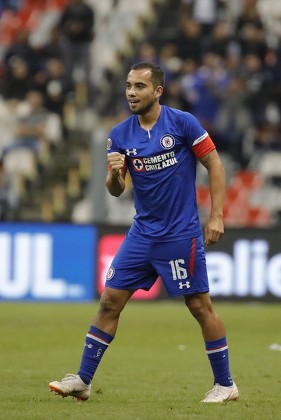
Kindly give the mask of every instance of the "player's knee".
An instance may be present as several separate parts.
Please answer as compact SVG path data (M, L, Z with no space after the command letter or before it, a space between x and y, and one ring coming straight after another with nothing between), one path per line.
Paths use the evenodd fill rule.
M112 296L107 295L109 294L102 294L101 298L100 299L100 305L99 312L105 314L112 314L112 316L119 316L120 313L122 309L121 306L120 302L115 298Z
M197 321L202 322L209 316L212 311L212 307L207 303L205 301L196 298L186 299L186 305L188 308L190 312Z
M206 311L205 312L205 308L201 305L195 304L191 304L193 305L189 305L188 308L190 312L193 316L195 318L199 321L204 319Z

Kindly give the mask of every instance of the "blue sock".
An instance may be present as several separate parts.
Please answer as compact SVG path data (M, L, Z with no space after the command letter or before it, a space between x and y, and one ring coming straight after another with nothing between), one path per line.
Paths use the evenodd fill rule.
M78 374L85 384L90 384L91 381L104 353L108 346L110 344L114 337L109 334L104 332L93 326L91 326L89 331L86 335L86 341L84 347L80 368Z
M223 386L232 386L233 382L230 371L229 366L228 348L227 344L226 337L221 338L221 339L213 341L205 341L206 352L208 356L212 369L214 376L214 383L217 383Z

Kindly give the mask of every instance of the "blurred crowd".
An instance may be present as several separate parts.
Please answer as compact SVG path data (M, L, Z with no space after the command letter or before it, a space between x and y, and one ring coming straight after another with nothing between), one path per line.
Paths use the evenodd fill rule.
M171 31L164 27L162 33L158 30L145 42L141 44L138 53L132 61L156 61L166 70L166 88L164 103L193 113L210 133L218 148L231 154L241 168L246 168L256 150L281 150L281 2L273 0L238 0L234 2L226 0L182 0L178 18L178 30Z
M59 148L67 148L69 129L69 114L73 107L86 107L91 105L92 97L92 85L89 77L91 68L90 46L94 37L94 10L82 0L57 0L49 1L27 0L23 2L15 0L2 0L0 10L1 15L0 26L0 33L6 35L1 38L0 87L0 126L1 130L0 151L1 164L0 173L0 205L1 209L0 218L16 219L23 197L32 183L40 183L48 172L53 156ZM44 27L44 22L48 22L48 30L45 37L36 41L36 31ZM56 185L53 190L53 196L58 196ZM77 166L77 162L70 168L70 172ZM44 205L41 212L46 213Z
M158 63L164 68L166 75L166 88L162 103L193 113L209 132L220 151L229 155L236 168L243 170L253 167L256 157L268 151L281 152L281 2L274 0L181 0L177 2L165 0L158 23L144 32L136 43L132 37L131 53L124 52L122 66L124 78L132 62L149 61ZM32 182L37 182L46 172L57 150L63 148L66 157L72 108L87 108L98 114L105 127L109 127L129 115L124 95L124 84L112 77L114 69L104 73L108 80L110 89L101 90L108 97L101 100L103 107L99 109L96 99L100 86L93 86L91 75L93 71L93 55L91 47L95 41L95 8L89 6L90 1L78 0L1 0L0 5L0 86L0 126L1 130L0 151L0 218L16 218L22 194ZM69 170L70 190L74 191L87 157L85 150ZM60 184L53 190L53 198L67 206L61 198L66 193ZM42 217L51 220L54 215L49 215L48 199L42 209ZM114 0L112 6L117 7L121 1ZM43 27L46 35L42 42ZM66 218L71 215L61 212Z
M136 52L126 63L124 76L133 62L148 61L157 62L166 72L166 86L162 103L190 112L195 115L209 132L221 154L226 171L228 185L225 210L225 222L227 226L268 226L280 223L281 217L281 196L280 192L281 178L281 3L274 0L181 0L175 8L175 2L170 1L166 12L162 14L158 24L145 39L137 45ZM206 177L202 176L199 168L197 196L202 223L208 218L210 204ZM111 104L118 121L122 120L128 112L123 90L117 87L117 101ZM120 221L124 213L120 211Z

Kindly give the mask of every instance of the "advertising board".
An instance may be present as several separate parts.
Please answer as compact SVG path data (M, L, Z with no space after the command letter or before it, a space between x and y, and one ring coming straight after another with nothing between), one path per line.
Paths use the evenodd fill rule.
M279 301L281 297L281 229L226 229L225 234L218 244L206 248L206 258L210 289L211 297L226 300L256 300ZM103 228L100 235L98 251L98 269L97 288L98 294L102 293L107 270L124 237L121 227L110 234L109 228ZM168 297L159 279L156 284L149 292L139 291L133 296L137 299L151 299Z
M0 227L0 300L35 300L78 301L91 300L95 298L96 290L94 286L94 281L96 270L96 228L92 226L82 226L58 224L33 224L3 223Z
M93 301L102 293L107 272L113 258L124 238L126 227L99 226L63 224L9 223L1 223L0 228L0 300L71 301ZM215 299L224 300L265 301L281 301L281 229L227 229L219 243L206 249L206 257L211 296ZM133 295L133 299L147 300L168 298L159 278L149 292L140 290Z

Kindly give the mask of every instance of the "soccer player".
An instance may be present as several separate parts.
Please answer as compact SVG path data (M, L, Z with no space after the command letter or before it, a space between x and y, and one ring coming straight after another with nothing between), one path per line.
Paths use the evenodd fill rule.
M71 396L85 401L90 395L92 379L104 353L114 338L117 329L120 314L127 302L137 289L149 290L160 275L169 296L182 296L186 306L198 322L201 328L206 350L214 376L214 386L205 396L202 402L213 403L239 399L239 391L230 374L227 339L223 323L215 312L210 299L204 247L216 243L224 233L223 218L223 207L225 191L225 181L224 170L214 144L208 134L195 117L188 113L161 105L159 101L163 91L164 75L160 67L151 63L140 63L132 66L127 78L126 95L129 106L133 115L113 128L107 143L108 155L108 171L106 185L110 193L118 198L125 189L125 175L128 170L132 178L136 213L134 221L114 259L107 273L105 289L101 297L98 312L87 334L80 367L78 374L68 374L60 381L54 381L49 384L50 389L63 396ZM196 158L206 167L208 173L211 202L210 216L203 235L198 217L195 182L196 170Z

